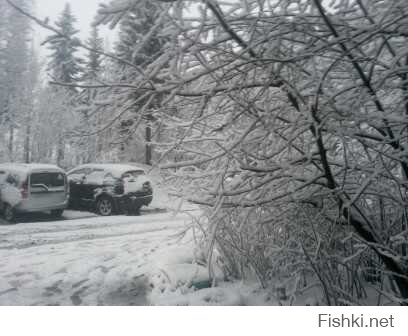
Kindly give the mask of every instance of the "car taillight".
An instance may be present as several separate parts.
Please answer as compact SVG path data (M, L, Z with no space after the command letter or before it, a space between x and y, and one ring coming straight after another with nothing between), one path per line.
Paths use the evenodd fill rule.
M27 199L28 197L28 184L29 183L25 182L21 185L21 189L20 190L22 199Z

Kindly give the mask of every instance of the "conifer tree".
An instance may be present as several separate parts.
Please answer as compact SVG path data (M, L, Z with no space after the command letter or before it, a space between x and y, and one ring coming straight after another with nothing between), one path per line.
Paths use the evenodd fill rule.
M160 25L158 22L161 12L155 3L145 2L143 6L136 6L131 9L120 23L119 36L119 42L115 45L116 53L119 57L136 65L140 68L145 69L163 54L167 38L160 34ZM150 165L152 162L152 148L151 144L152 138L152 126L154 119L151 111L148 111L144 117L145 123L146 124L144 137L145 141L145 163ZM128 137L132 137L132 131L128 131L133 125L133 120L123 120L121 127L121 133ZM122 79L130 81L138 75L137 71L124 66ZM152 103L151 109L159 104L159 99L155 99ZM135 99L139 99L139 93L132 93ZM138 115L138 107L136 104L135 119Z
M72 12L70 5L67 2L59 18L55 23L59 30L63 36L56 34L50 36L47 41L49 48L52 52L50 56L50 60L48 65L48 69L54 80L60 81L66 83L75 83L81 80L83 71L83 60L76 55L79 47L79 39L75 36L78 32L74 26L76 19Z
M7 28L6 22L8 14L9 9L3 1L0 1L0 127L4 121L4 109L6 96L5 91L6 93L6 70L5 66L6 40L7 33L6 32L6 26Z
M100 37L98 28L96 25L92 25L90 37L87 41L87 45L91 48L87 56L86 65L86 76L85 74L87 80L95 80L99 76L102 69L102 55L97 51L103 51L103 44L104 42L102 38Z
M1 132L7 135L7 145L8 159L12 162L15 158L14 147L16 132L20 122L23 117L25 96L21 88L24 84L29 67L28 67L30 50L29 44L30 38L30 27L28 18L2 3L0 7L0 11L4 11L0 17L1 21L0 26L0 116L0 123L6 128ZM30 12L32 0L16 0L15 2L18 7Z
M97 146L99 135L97 134L91 134L99 127L100 119L99 113L92 113L93 104L98 100L99 91L97 89L87 88L82 91L79 99L80 103L76 110L79 117L79 123L76 129L79 136L77 140L77 147L79 150L78 157L78 161L86 163L92 162L96 159L98 150ZM103 44L103 40L99 35L98 27L96 25L92 25L90 35L86 44L91 48L86 56L84 80L86 84L92 85L102 78L103 66L103 59L101 53L104 49Z
M55 81L64 83L77 84L83 80L83 67L84 61L77 54L80 45L80 41L76 36L78 32L75 28L76 19L72 12L70 5L67 2L61 14L55 23L60 33L52 35L46 41L49 45L49 49L52 51L48 65L49 74ZM54 95L59 100L62 108L54 118L59 121L55 124L62 130L66 129L65 126L70 118L69 114L74 110L75 105L73 97L78 92L74 89L70 89L68 93L66 88L56 86L54 89ZM57 155L56 160L58 165L63 165L63 159L65 158L66 136L63 132L59 132L57 142Z

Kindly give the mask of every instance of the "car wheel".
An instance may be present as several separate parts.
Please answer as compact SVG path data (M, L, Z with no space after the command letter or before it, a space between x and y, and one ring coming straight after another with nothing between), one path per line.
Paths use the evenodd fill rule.
M51 212L51 216L55 218L59 218L63 216L62 215L64 211L63 209L55 209L57 210L52 210Z
M3 210L4 217L6 221L10 223L14 223L16 219L16 215L15 211L10 204L5 204Z
M113 200L107 197L100 197L97 202L96 209L98 213L99 214L103 216L108 216L112 215L114 210L114 206L112 201Z

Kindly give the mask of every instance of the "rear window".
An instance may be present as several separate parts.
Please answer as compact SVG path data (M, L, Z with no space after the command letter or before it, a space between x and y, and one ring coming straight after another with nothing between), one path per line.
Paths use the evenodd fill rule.
M126 178L137 177L143 175L145 175L145 172L142 170L135 170L133 171L129 171L123 174L122 177L122 178Z
M48 172L46 173L33 173L31 174L30 183L31 186L35 186L44 185L49 188L52 187L61 187L65 185L65 181L64 174L62 173L52 173Z

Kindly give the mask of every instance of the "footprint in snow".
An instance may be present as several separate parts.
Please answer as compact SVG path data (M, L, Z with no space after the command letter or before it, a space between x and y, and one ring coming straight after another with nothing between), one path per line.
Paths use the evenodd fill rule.
M60 283L61 285L63 281L61 280L57 281L57 282L50 286L45 288L46 292L43 294L48 297L52 296L56 294L62 294L62 290L59 287Z
M82 280L72 285L73 290L74 289L79 287L83 284L87 282L89 279L85 279L83 280Z

